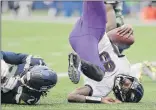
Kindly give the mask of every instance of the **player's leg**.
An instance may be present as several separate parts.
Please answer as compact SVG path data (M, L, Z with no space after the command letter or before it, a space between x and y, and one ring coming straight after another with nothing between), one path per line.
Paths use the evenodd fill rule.
M150 62L146 61L147 62L143 62L142 65L142 74L144 74L148 76L153 80L156 80L156 62L152 61L154 62Z
M141 75L143 74L148 76L149 77L153 80L156 80L156 67L155 69L154 65L151 65L155 63L153 62L144 62L142 63L137 63L132 65L131 68L131 75L137 77L135 78L141 79Z
M102 70L100 67L91 63L81 59L80 58L77 54L72 53L70 54L69 55L69 60L68 73L69 77L73 82L73 83L77 84L79 82L80 76L80 72L84 73L88 78L98 81L101 81L103 77L104 72Z
M137 78L137 79L141 80L141 73L142 63L135 63L137 64L132 64L131 66L131 70L130 75Z
M156 68L156 61L152 61L151 63L151 67L152 66Z
M105 71L105 70L101 61L100 61L98 48L98 44L103 35L105 31L106 23L106 14L104 4L102 1L98 1L94 2L90 1L86 1L83 5L83 15L79 20L75 26L72 32L71 32L69 40L71 45L74 50L80 57L82 59L100 67L101 70ZM75 72L74 73L69 73L69 78L70 77L73 82L75 82L74 79L73 80L71 76L76 76L79 81L79 73ZM90 78L96 80L93 76L95 76L97 73L90 73L91 75L88 76ZM101 75L103 76L104 74L104 71ZM91 74L95 74L95 75L93 75ZM101 78L100 78L101 80L103 79ZM76 82L77 83L77 80Z

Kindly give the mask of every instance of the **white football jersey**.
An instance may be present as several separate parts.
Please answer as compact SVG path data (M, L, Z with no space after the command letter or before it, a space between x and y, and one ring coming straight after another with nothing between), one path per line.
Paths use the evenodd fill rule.
M126 57L125 56L123 57L118 57L118 56L115 52L113 47L106 33L105 34L104 36L99 43L99 48L98 46L99 52L99 54L102 55L102 53L108 53L107 57L106 55L104 59L105 60L107 60L108 57L110 61L111 58L111 61L113 61L111 62L107 72L105 73L105 77L111 76L112 75L120 71L122 74L122 70L125 74L126 71L126 73L130 71L130 64ZM111 67L112 62L114 63L115 64L115 68L112 67L111 69ZM109 58L108 56L109 54ZM106 69L107 71L107 68Z
M110 41L106 33L105 33L104 37L101 40L99 44L99 54L102 55L103 53L103 58L104 62L107 62L108 60L108 64L103 67L105 67L107 72L105 72L105 75L102 81L98 82L95 81L91 79L84 76L85 84L86 85L90 85L92 87L93 91L92 97L93 96L97 96L99 97L106 96L112 91L114 84L114 80L115 76L117 76L119 74L126 74L128 75L130 71L130 64L125 56L120 58L117 55L114 51L114 50Z
M7 76L9 70L9 66L2 58L1 61L1 79L6 76Z
M2 58L1 60L1 89L4 93L10 91L8 90L12 90L15 86L17 84L18 78L16 77L14 77L14 75L17 69L17 66L6 63Z

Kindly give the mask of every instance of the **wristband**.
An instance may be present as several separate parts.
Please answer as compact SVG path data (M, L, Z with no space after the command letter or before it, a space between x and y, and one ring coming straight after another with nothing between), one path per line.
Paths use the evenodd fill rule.
M86 103L101 103L102 98L100 97L94 97L86 96Z

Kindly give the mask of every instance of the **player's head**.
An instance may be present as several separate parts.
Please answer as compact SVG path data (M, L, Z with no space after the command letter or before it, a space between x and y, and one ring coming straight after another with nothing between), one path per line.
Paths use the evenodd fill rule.
M21 78L21 82L28 88L39 92L45 92L51 88L56 85L57 81L57 74L53 71L49 69L49 68L45 66L40 66L38 65L33 67Z
M113 89L114 94L116 98L123 102L127 102L136 103L140 101L142 99L144 92L143 86L141 84L138 80L137 78L130 76L121 74L117 76L116 76Z

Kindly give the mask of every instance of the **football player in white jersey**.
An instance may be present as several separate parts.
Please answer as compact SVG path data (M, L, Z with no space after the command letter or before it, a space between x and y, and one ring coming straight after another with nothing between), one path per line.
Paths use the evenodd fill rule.
M106 33L105 32L105 36L102 39L99 44L99 53L101 60L102 61L107 72L105 74L104 78L99 82L93 80L85 76L84 75L85 82L84 86L77 89L73 92L68 95L68 101L70 102L74 102L93 103L121 103L121 101L124 102L139 102L143 96L143 93L144 91L142 86L137 78L133 77L133 74L131 74L131 66L126 57L127 56L122 55L118 56L115 52L113 47ZM114 100L114 99L107 97L111 91L113 91L117 99ZM71 54L79 59L78 55L77 55L73 53ZM86 68L90 68L88 67L86 66ZM83 69L82 73L84 71Z
M144 91L142 86L137 78L130 76L130 65L125 56L121 54L117 51L118 47L115 49L116 46L112 46L112 45L106 33L105 32L104 36L97 33L97 37L102 37L102 41L101 39L98 47L97 45L99 51L100 61L103 65L105 71L105 75L103 70L102 72L101 69L101 65L98 67L90 62L80 58L78 55L73 53L69 54L69 64L68 71L69 77L75 84L79 82L80 76L80 74L81 70L83 74L87 77L85 81L85 86L81 88L70 94L69 93L68 100L70 102L82 102L91 103L89 102L99 103L103 102L104 103L117 103L121 101L124 102L138 102L142 99ZM74 38L76 35L77 39L76 38L73 44L74 46L76 42L77 43L78 38L82 38L83 36L80 37L79 34L85 35L89 35L91 34L86 34L80 33L86 31L89 26L83 26L86 24L83 20L83 18L81 23L76 24L81 26L78 28L73 28L75 29L71 34ZM112 90L118 100L115 100L111 98L106 97ZM93 7L93 5L96 5L91 2L86 2L84 5L84 11L86 5L92 5L91 7ZM90 50L92 50L91 46L89 49L89 45L87 42L89 42L93 39L88 40L90 41L86 41L86 44L88 48L85 48ZM89 13L92 10L97 9L95 8L90 8L90 10L89 11L85 11L85 14ZM81 54L84 54L90 58L88 55L87 50L85 50L87 51ZM102 14L104 15L94 17L94 18L98 19L98 17L105 16L105 14ZM98 5L102 6L101 2L97 2L97 6ZM90 17L85 17L86 19L84 20L89 21ZM91 30L94 31L98 32L96 28ZM99 9L96 13L100 12L100 8ZM81 44L79 45L82 48L84 48ZM96 55L91 55L92 57L95 56L96 58ZM101 24L98 24L99 22L96 23L99 25L101 26ZM78 49L78 46L74 48ZM101 10L104 9L103 6ZM80 53L76 51L79 55ZM91 93L92 89L94 91ZM125 31L122 33L125 34ZM98 14L92 13L96 15ZM127 35L131 35L131 31L130 34ZM83 42L85 41L80 41Z

